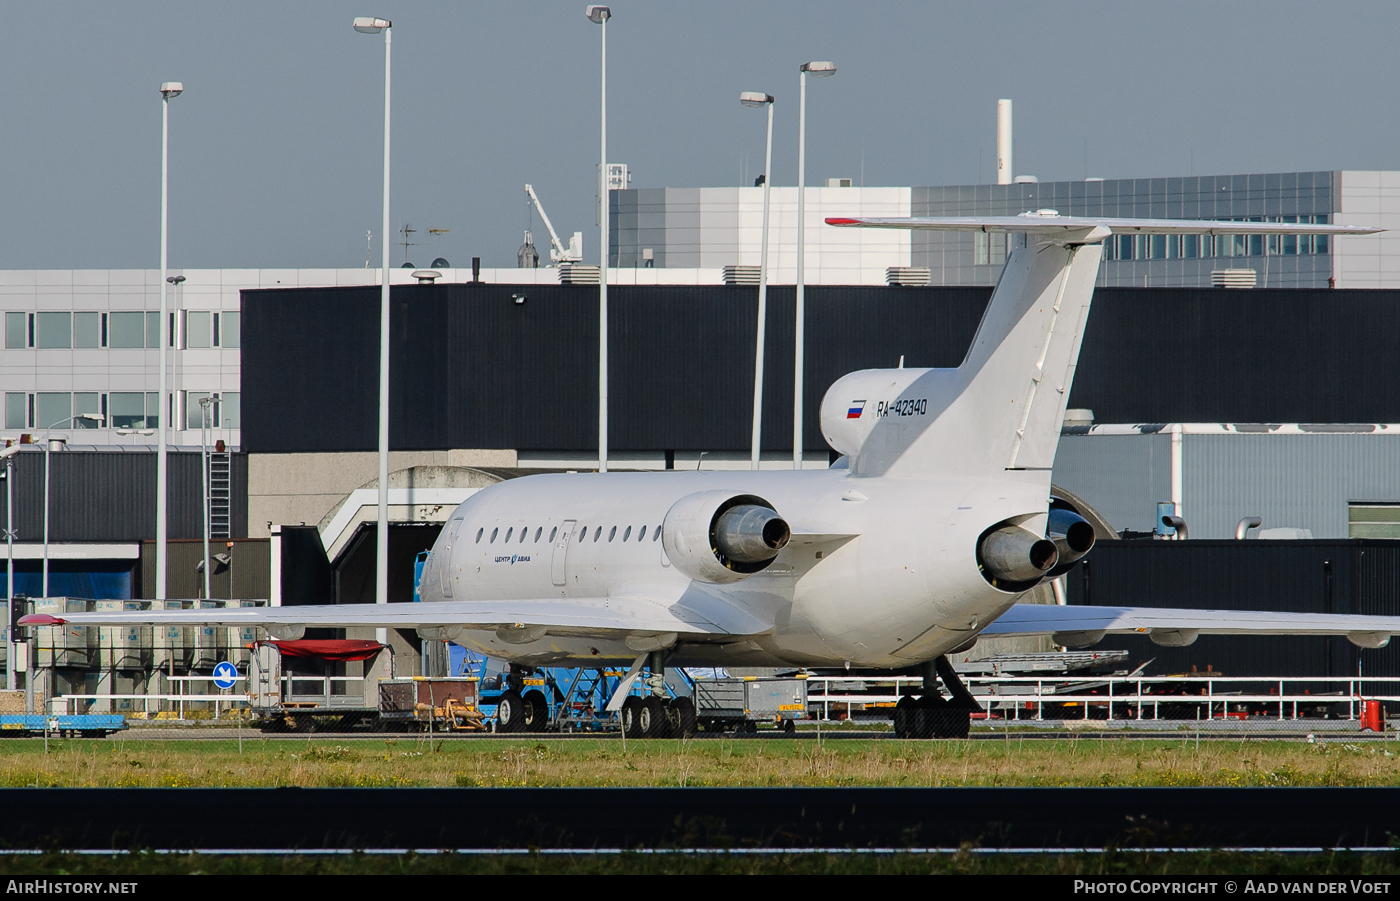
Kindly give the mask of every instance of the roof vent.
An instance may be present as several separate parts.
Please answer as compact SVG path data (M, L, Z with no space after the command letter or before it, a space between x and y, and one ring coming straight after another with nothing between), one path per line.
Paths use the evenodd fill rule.
M923 267L889 267L886 271L886 283L891 286L928 286L931 281L931 269Z
M757 286L760 282L761 266L743 265L733 265L723 267L723 280L725 285L734 285Z
M566 263L559 266L559 284L576 285L598 285L600 281L600 270L598 265L585 265L573 263Z
M1257 272L1251 268L1243 269L1219 269L1211 271L1210 278L1212 287L1235 288L1255 288L1257 283Z
M825 185L830 188L849 188L853 186L852 179L848 178L828 178Z
M437 278L441 278L441 273L435 270L416 270L412 272L412 276L417 279L419 284L433 284Z

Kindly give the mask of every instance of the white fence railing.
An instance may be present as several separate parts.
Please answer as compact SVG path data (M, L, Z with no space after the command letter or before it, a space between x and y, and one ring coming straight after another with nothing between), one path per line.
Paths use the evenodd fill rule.
M1130 675L1104 676L963 676L969 688L990 714L1010 719L1046 720L1045 709L1077 708L1078 718L1089 719L1096 708L1109 720L1160 719L1163 705L1184 705L1194 709L1194 719L1221 719L1261 713L1281 721L1306 716L1321 706L1345 705L1349 721L1359 717L1362 701L1400 702L1400 677L1253 677L1198 674L1177 677ZM811 707L819 706L822 720L845 714L847 718L874 710L883 712L905 695L923 693L923 679L914 676L871 679L815 676L808 679L808 700Z

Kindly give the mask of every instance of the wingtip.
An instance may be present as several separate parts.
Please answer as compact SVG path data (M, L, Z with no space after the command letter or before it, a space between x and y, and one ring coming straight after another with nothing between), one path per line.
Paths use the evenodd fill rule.
M63 625L68 622L64 619L47 614L29 614L22 617L17 621L17 625L24 626L54 626Z
M857 225L861 224L862 220L854 218L842 217L829 217L825 219L825 224L836 226L844 226Z

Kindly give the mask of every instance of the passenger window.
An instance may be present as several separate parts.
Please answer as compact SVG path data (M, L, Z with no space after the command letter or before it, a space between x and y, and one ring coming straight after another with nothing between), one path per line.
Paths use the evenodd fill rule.
M553 527L550 535L549 540L551 544L554 542L557 535L558 527Z
M498 527L493 529L490 539L490 543L494 544L497 537L499 531Z
M623 540L624 542L630 539L630 536L633 530L631 526L628 526L624 533Z
M645 540L647 530L647 526L642 526L638 536L639 543Z
M592 540L596 543L600 540L602 528L601 526L597 526Z
M654 530L653 537L654 542L660 539L662 534L662 527L658 526L657 530Z
M502 543L508 543L511 539L513 532L513 527L509 527Z
M478 529L476 536L476 543L480 543L482 539L484 532L484 527Z
M581 528L578 536L578 540L581 541L586 540L588 530L586 526Z
M538 527L536 531L534 541L538 543L542 535L542 527Z
M609 537L609 542L613 541L616 535L617 527L613 526L610 530Z
M528 537L528 527L523 527L522 530L519 541L520 543L524 543Z

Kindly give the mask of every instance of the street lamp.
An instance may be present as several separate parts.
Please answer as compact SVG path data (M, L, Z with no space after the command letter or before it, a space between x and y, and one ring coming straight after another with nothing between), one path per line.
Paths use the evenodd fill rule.
M13 518L13 456L20 451L22 445L17 441L0 451L0 459L4 459L5 469L3 475L6 485L6 496L7 518L6 528L7 560L7 584L5 623L7 637L5 679L6 690L15 691L15 671L14 667L15 643L11 624L14 620L10 610L14 595L14 558L13 543L14 539Z
M212 394L199 399L201 410L201 435L203 522L203 551L204 599L208 600L211 596L210 592L209 551L211 526L210 521L209 472L208 443L207 434L210 424L210 414L213 401Z
M608 295L609 229L610 201L607 167L606 116L606 23L611 17L610 7L590 4L585 11L587 19L601 26L601 74L599 196L601 204L599 218L600 223L599 360L599 472L607 472L608 428Z
M63 419L44 429L45 440L43 546L43 597L49 597L49 544L50 522L50 453L56 444L65 445L68 439L61 437L51 438L49 432L77 419L99 422L105 421L105 415L96 413L83 413Z
M800 69L799 109L798 216L797 229L795 339L794 414L794 438L793 453L794 469L801 469L803 464L803 425L805 294L804 249L805 221L805 110L806 80L809 73L814 77L825 77L835 74L836 65L828 60L803 63Z
M167 358L170 344L169 317L167 306L168 218L168 117L169 101L183 92L183 84L179 82L165 82L159 87L162 98L162 158L161 193L160 306L158 331L159 343L159 396L157 414L157 427L159 431L157 470L156 554L156 599L164 600L167 594L168 484L168 462L167 435L170 406L168 401ZM45 563L45 596L47 596L47 553Z
M383 32L385 52L384 91L382 238L381 306L380 317L380 359L378 461L379 466L376 565L376 604L388 604L388 493L389 447L390 274L391 270L389 235L390 221L390 168L391 56L392 24L390 20L374 17L356 17L352 24L356 32L373 35ZM387 629L378 629L376 638L382 643L387 640Z
M763 172L763 207L756 340L754 390L751 453L751 468L756 471L760 468L762 401L766 328L766 296L768 269L768 244L771 178L771 158L774 97L762 92L741 92L740 101L743 105L756 108L767 107L767 133L765 149L765 164Z

